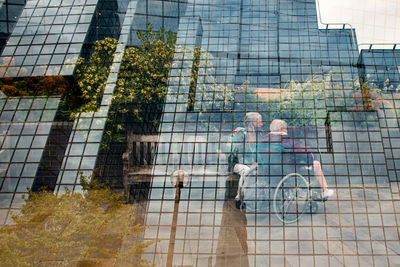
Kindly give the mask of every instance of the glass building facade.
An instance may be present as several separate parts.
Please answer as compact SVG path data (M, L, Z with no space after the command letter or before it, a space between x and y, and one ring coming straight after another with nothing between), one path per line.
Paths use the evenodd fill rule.
M0 2L0 23L8 25L7 32L1 33L6 41L1 56L0 77L73 76L78 56L87 56L94 42L105 37L113 37L119 40L98 111L79 113L73 122L54 121L61 97L8 97L2 93L0 101L0 223L10 222L10 211L18 208L23 202L22 196L29 188L38 189L42 186L49 186L56 192L62 193L65 189L80 191L79 173L94 174L101 180L117 181L117 185L126 192L142 223L149 226L141 238L162 240L147 249L144 257L159 266L398 266L400 262L399 230L400 220L400 137L398 112L400 107L400 52L395 45L389 49L359 49L355 30L345 26L338 28L318 28L316 0L164 0L54 0L50 1L28 0L11 6L11 1ZM140 45L136 32L146 30L146 22L151 22L156 31L163 27L177 34L176 46L158 130L153 132L126 131L126 141L113 144L110 150L102 151L100 145L109 115L125 48ZM273 206L275 189L287 172L282 160L275 164L277 171L260 167L257 172L247 175L245 189L253 196L246 199L246 210L235 199L240 178L232 163L265 165L265 157L271 159L274 153L266 150L250 162L246 161L247 137L238 145L246 148L232 155L229 145L237 127L247 127L245 114L257 112L261 119L259 134L251 143L265 147L265 139L273 120L280 119L286 121L288 136L311 151L322 167L323 176L334 193L327 202L318 202L318 212L308 212L291 224L280 221ZM305 175L308 183L315 185L313 177ZM19 18L10 17L10 7ZM295 164L293 172L299 172Z

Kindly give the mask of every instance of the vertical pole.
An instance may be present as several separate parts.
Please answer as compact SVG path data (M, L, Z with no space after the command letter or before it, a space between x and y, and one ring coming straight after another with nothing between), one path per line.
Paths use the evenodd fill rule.
M181 181L177 180L176 186L176 191L173 216L171 231L169 241L169 245L167 258L167 262L166 266L168 267L172 267L173 261L173 256L175 243L176 235L176 229L178 213L179 205L180 198L181 188L183 188L183 181Z

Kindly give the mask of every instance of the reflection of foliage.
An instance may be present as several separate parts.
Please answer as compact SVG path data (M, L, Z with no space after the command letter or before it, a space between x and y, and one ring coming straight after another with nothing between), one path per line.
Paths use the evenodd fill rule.
M104 40L100 40L95 42L92 54L87 62L84 58L78 58L76 69L74 77L77 84L74 90L68 90L64 95L60 104L60 111L61 120L65 120L74 119L79 112L87 112L96 111L100 104L101 99L110 70L115 50L118 42L112 38L105 38Z
M265 108L258 111L263 115L264 119L272 121L274 119L283 119L293 126L320 126L324 125L327 113L325 97L325 90L333 87L330 75L324 78L314 77L310 80L306 82L298 82L292 81L288 84L288 88L259 88L251 87L249 82L245 80L244 84L236 89L236 98L235 109L251 110L251 106L254 106L254 110L257 110L257 106Z
M393 89L393 85L389 85L389 78L384 82L382 90L373 82L368 81L368 76L367 74L365 81L362 79L360 79L361 83L361 92L355 92L354 95L355 105L354 109L358 111L378 111L378 114L382 114L382 112L385 108L385 113L388 115L392 113L392 117L395 112L394 106L392 102L393 98L392 94L397 94L400 88ZM393 116L396 117L396 115Z
M112 38L105 38L104 40L96 41L94 45L94 50L87 62L84 58L78 58L75 74L78 85L80 89L80 97L84 104L80 107L73 110L74 113L79 112L95 111L98 109L105 86L110 70L114 55L118 42Z
M334 82L332 76L338 73L330 73L323 78L318 78L314 76L310 81L303 83L290 82L289 89L283 92L280 102L280 118L287 119L295 126L306 125L313 125L322 126L327 114L325 95L327 92L336 90L347 91L340 82ZM389 84L388 78L383 84L382 90L374 83L368 81L368 74L365 80L358 78L349 85L348 89L352 89L354 105L352 110L357 111L378 111L384 108L387 110L393 110L393 104L385 99L387 93L393 93L393 86Z
M329 75L324 79L319 79L315 77L306 82L298 82L290 81L288 89L282 90L281 97L279 102L280 118L288 120L294 126L321 126L325 123L327 113L325 99L325 90L332 88L332 83L331 76Z
M15 78L5 78L0 81L0 85L2 92L9 96L25 96L29 95L33 96L40 95L62 95L66 93L69 85L69 81L65 78L61 76L46 76L44 77Z
M96 111L100 104L101 99L110 70L115 50L118 42L112 38L107 38L95 42L93 52L87 62L84 58L78 58L75 74L75 78L77 85L74 90L68 90L64 95L60 104L60 111L61 120L65 120L74 119L79 112L87 112Z
M362 100L366 111L372 111L373 109L372 101L371 96L371 90L370 85L367 81L365 82L362 81L361 88L361 90Z
M134 223L133 208L122 201L122 195L111 192L107 187L96 182L81 178L81 184L83 189L82 193L68 191L64 194L59 196L48 192L30 193L30 197L21 208L19 214L13 214L14 225L5 225L0 228L0 260L3 266L37 266L38 264L49 263L54 266L60 260L65 264L79 263L79 261L88 261L94 264L115 262L117 266L143 266L148 263L140 258L146 247L155 242L133 243L134 238L143 231L144 227Z
M45 95L63 95L60 107L62 119L69 119L75 117L76 112L83 112L94 111L99 107L101 99L110 70L115 50L117 45L117 40L110 38L105 38L104 40L96 41L94 45L94 50L87 62L84 58L78 58L75 74L75 82L71 77L55 76L28 77L22 78L5 78L0 81L1 90L8 96Z
M187 107L189 111L192 111L194 107L196 90L197 83L199 70L200 55L201 51L201 47L196 46L198 47L195 47L193 59L193 64L190 82L189 95L188 103L188 107Z
M174 52L176 37L173 32L161 29L159 33L155 33L152 29L151 24L148 24L147 30L143 33L138 31L138 37L142 44L140 47L129 47L125 51L117 84L113 97L104 142L117 141L122 141L121 132L124 128L121 122L130 121L133 116L134 121L146 124L152 124L155 129L158 125L157 114L161 113L162 107L166 92L167 80Z
M193 65L189 89L188 110L191 111L193 110L200 111L222 110L227 108L228 102L233 101L233 85L227 80L225 76L216 75L216 70L214 66L215 60L211 52L202 51L200 47L195 47L194 51L190 51L183 50L183 53L193 53ZM195 105L196 94L199 98L197 104Z

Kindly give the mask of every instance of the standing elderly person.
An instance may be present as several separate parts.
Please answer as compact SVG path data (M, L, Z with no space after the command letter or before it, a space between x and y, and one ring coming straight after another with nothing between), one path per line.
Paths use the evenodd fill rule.
M244 181L244 177L251 171L253 166L256 166L258 159L258 146L260 142L260 137L259 133L262 126L262 117L259 113L255 112L249 112L245 114L244 123L244 127L238 127L234 130L232 135L227 145L228 149L230 153L230 157L234 156L236 159L231 162L233 168L233 172L240 176L238 188L238 194L235 199L239 200L239 194Z

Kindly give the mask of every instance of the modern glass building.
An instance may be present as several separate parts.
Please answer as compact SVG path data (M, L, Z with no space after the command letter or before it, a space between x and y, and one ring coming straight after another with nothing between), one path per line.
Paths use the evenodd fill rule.
M29 96L9 97L2 92L0 103L0 223L10 222L9 212L18 208L23 202L22 195L30 188L37 191L42 186L61 194L66 188L77 191L81 190L79 182L80 171L103 181L116 181L115 186L125 191L130 202L136 205L139 220L148 226L142 239L162 239L146 251L145 258L158 266L400 266L399 228L400 222L400 137L398 113L400 109L400 46L392 45L389 49L359 48L355 29L347 26L319 28L315 0L78 0L25 1L0 1L1 41L5 39L0 58L0 81L52 77L73 78L76 74L79 57L89 57L95 41L110 37L118 40L97 111L79 112L73 120L64 120L59 115L62 96ZM169 72L166 91L159 113L152 117L159 121L156 128L147 128L138 121L126 119L118 122L123 125L123 140L111 141L106 149L100 147L111 121L113 97L117 97L124 52L141 44L136 32L145 31L147 22L151 22L156 32L162 28L173 31L177 37L174 55ZM320 164L327 183L334 192L327 202L318 202L318 211L297 193L296 207L305 205L305 215L291 223L281 221L274 208L275 188L288 172L283 151L277 154L281 160L273 164L271 159L275 154L264 137L270 132L269 126L275 118L287 122L288 136L304 150L311 151ZM243 188L245 208L235 200L240 176L232 170L236 162L249 165L259 164L258 171L247 174ZM250 142L246 115L250 112L258 112L263 125ZM320 190L312 175L303 174L307 186L296 184L287 188L299 188L311 195L311 191L305 189L310 183L318 195ZM231 144L232 136L238 127L247 127L244 140ZM249 142L256 146L252 163L247 160ZM300 173L300 167L293 163L290 172ZM231 153L232 144L243 148ZM275 166L265 169L267 161Z

